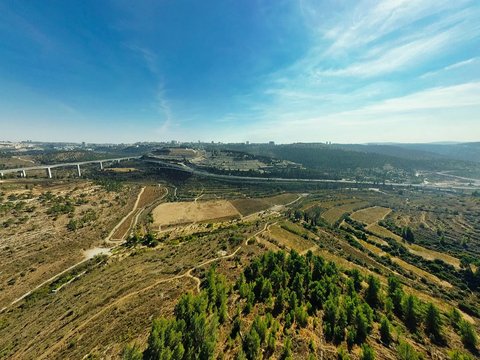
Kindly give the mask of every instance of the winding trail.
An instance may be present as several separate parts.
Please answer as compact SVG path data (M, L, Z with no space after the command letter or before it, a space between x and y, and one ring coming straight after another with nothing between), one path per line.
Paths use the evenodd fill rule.
M142 195L146 187L142 187L137 197L136 201L132 210L120 220L120 222L115 226L104 240L105 242L110 243L116 244L119 242L117 241L110 240L113 235L120 226L136 211Z
M228 255L216 257L205 261L189 269L182 274L173 276L172 277L160 279L150 285L122 296L106 306L90 317L85 320L80 324L66 334L38 358L41 359L48 359L50 354L64 343L68 339L73 335L82 329L92 321L96 319L108 310L122 302L136 295L140 294L153 288L160 284L188 277L193 279L196 283L196 290L200 292L201 279L191 274L195 270L202 267L217 261L234 257L242 248L243 246L247 246L250 239L254 238L263 232L267 230L270 224L266 222L263 228L245 240L244 244L240 245L235 251Z
M0 313L4 312L5 310L19 302L28 296L32 293L40 288L45 285L53 281L59 277L64 274L94 257L92 256L87 256L87 257L64 270L58 273L46 280L41 283L32 289L21 296L12 301L10 304L0 309Z
M59 277L94 257L97 254L93 253L89 253L87 249L85 258L69 267L54 275L48 279L44 281L35 287L14 300L8 305L0 309L0 313L2 313L10 307L14 305L24 299L35 291L49 283L55 280ZM113 229L109 234L104 242L116 244L119 243L114 241L109 240L114 233L123 223L130 215L136 211L142 195L146 187L142 187L137 197L136 201L132 210L127 215L123 217L120 221ZM138 214L135 223L135 225L138 219ZM168 194L168 188L167 191Z

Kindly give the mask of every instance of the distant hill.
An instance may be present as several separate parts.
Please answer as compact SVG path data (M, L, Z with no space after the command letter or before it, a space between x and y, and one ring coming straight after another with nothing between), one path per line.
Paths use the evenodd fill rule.
M224 145L228 149L247 152L252 154L294 161L307 167L322 170L364 169L381 168L387 165L408 171L421 170L444 170L464 168L473 165L467 160L459 162L454 158L434 152L401 145L343 145L337 144L329 145L318 143L295 143L297 144L276 145L258 144L250 145L238 144Z
M343 144L341 145L332 145L339 148L352 151L371 153L396 157L404 159L415 160L449 159L444 155L424 150L406 147L401 144Z
M450 144L399 144L396 146L406 149L415 150L437 154L448 158L453 159L465 161L480 162L480 142L474 142L470 143Z

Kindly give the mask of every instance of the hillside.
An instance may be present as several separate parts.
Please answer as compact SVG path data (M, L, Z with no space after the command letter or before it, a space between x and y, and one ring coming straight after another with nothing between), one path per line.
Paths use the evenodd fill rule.
M221 358L252 359L271 358L286 359L347 358L349 353L358 354L361 359L387 358L414 359L422 356L417 348L427 349L430 357L438 356L452 332L460 335L465 346L474 350L476 345L473 327L455 310L448 314L442 313L434 304L421 301L418 297L405 293L401 284L395 277L389 277L387 286L382 286L376 276L363 277L358 270L346 271L340 269L335 264L309 252L303 257L294 251L289 254L282 252L268 252L252 261L243 272L234 285L227 282L223 276L210 269L198 295L184 294L175 306L174 317L155 319L143 355L137 347L126 347L123 359L168 359ZM419 338L427 339L417 344Z
M480 200L478 192L391 186L359 187L343 184L296 182L246 182L239 179L216 179L177 171L137 160L84 169L89 178L7 178L0 183L0 235L3 240L0 304L0 358L28 359L205 358L277 358L372 359L410 359L413 353L426 359L468 359L478 357L477 335L480 329L479 295L480 287Z

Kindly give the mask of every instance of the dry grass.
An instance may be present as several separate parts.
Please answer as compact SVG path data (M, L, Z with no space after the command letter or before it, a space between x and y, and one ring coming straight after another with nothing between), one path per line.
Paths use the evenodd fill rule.
M154 221L153 226L158 228L168 226L213 220L224 219L232 219L240 216L237 210L229 201L223 200L212 200L214 201L196 202L177 202L161 204L154 209L152 213Z
M459 259L447 254L433 250L431 250L415 244L409 244L404 241L401 237L395 234L389 230L377 224L372 224L367 227L368 230L380 237L391 238L400 243L408 249L411 253L422 257L427 260L433 260L438 259L442 260L446 263L451 265L458 269L460 268L460 261Z
M0 189L6 196L31 193L24 210L13 213L6 213L2 215L2 222L12 218L15 222L7 227L0 227L0 237L2 241L0 255L1 270L0 275L0 309L12 301L51 277L83 259L85 250L102 245L102 241L108 233L131 208L136 199L137 189L125 187L121 193L109 192L98 186L86 181L76 181L71 183L54 182L33 184L27 191L24 183L6 185L2 184ZM42 202L41 195L50 192L55 196L67 196L75 203L79 200L83 201L75 205L73 214L65 214L51 215L47 214L52 204ZM95 211L96 219L86 224L74 231L69 231L66 226L70 219L79 219L88 211ZM18 221L19 218L26 218L25 222ZM33 209L27 211L28 206Z
M126 173L136 171L138 171L138 169L134 168L108 168L104 170L108 172L121 173Z
M387 254L382 250L376 246L369 243L363 240L359 239L357 239L365 248L369 250L376 255L383 256Z
M25 156L11 156L13 157L5 156L0 156L0 167L6 168L10 168L27 167L35 165L35 162L34 162L32 157L27 155L23 155Z
M451 284L445 281L440 279L436 276L419 268L404 261L400 259L395 257L391 257L392 262L396 263L405 269L420 277L422 277L428 280L433 283L437 284L446 288L452 288Z
M367 202L353 202L355 203L351 203L338 206L332 208L326 211L322 214L322 216L328 223L333 224L338 220L339 220L342 215L346 213L349 213L368 204Z
M66 286L56 293L47 293L33 301L21 304L0 315L0 325L4 326L0 340L0 354L7 358L28 359L80 359L90 353L93 358L121 358L120 353L126 344L134 341L144 347L146 342L152 318L171 315L174 306L179 296L188 291L196 291L196 282L187 276L181 277L187 270L199 264L217 257L220 249L231 255L236 247L226 241L230 230L226 229L218 233L199 237L192 241L186 241L174 246L166 244L154 249L137 248L133 249L121 249L112 256L105 265L90 269L88 273ZM216 263L232 282L242 268L235 265L236 259L232 257ZM241 250L236 256L241 263L249 263L251 257L264 250L257 246L245 246L245 251ZM264 224L253 224L241 230L245 237L251 236L262 228ZM203 267L208 270L209 264ZM196 272L195 276L202 276Z
M165 195L166 188L158 186L154 186L146 186L144 190L139 199L138 204L137 210L128 216L117 229L113 234L111 238L114 240L118 239L120 240L124 239L134 224L136 218L143 208L151 204Z
M313 247L314 245L312 242L281 228L279 225L274 225L269 228L269 233L271 238L275 240L281 244L286 246L289 248L301 253Z
M375 223L366 227L366 229L370 231L377 236L383 238L390 238L395 240L399 242L403 242L403 239L399 236L387 229Z
M381 207L375 206L357 211L352 214L351 218L355 220L363 223L367 225L378 222L380 220L384 219L392 210L388 208Z
M367 236L369 240L374 242L379 245L389 246L388 245L388 243L384 240L376 236L372 235L367 235Z
M412 253L416 255L420 256L428 260L432 261L436 259L439 259L450 265L454 266L456 269L460 269L460 261L459 259L445 253L440 252L433 250L431 250L415 244L404 244L408 249Z
M261 211L266 210L276 205L284 205L289 203L293 201L298 198L298 195L289 193L285 193L287 194L283 194L271 197L260 198L252 199L254 198L240 199L232 200L231 202L240 213L245 216Z

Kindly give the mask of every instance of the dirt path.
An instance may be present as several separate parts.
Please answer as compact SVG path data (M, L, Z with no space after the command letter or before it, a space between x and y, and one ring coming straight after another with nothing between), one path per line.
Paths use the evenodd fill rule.
M28 159L23 158L19 156L14 156L14 158L15 158L22 161L29 162L33 164L35 164L35 161Z
M303 193L305 194L300 194L298 198L284 205L284 206L288 206L298 201L303 198L308 196L310 194L306 193Z
M62 275L73 269L78 266L91 259L96 255L99 253L93 252L89 252L88 249L85 253L85 257L82 261L78 262L64 270L58 273L46 280L41 283L32 289L21 296L12 301L10 304L1 309L0 308L0 313L1 313L7 309L7 308L12 306L19 302L28 296L32 293L40 288L45 285L53 281Z
M105 254L109 254L109 252L103 250L108 250L110 249L95 248L85 251L85 258L62 271L52 276L21 296L12 301L10 304L1 309L0 308L0 313L4 312L8 308L14 305L22 300L38 289L47 284L53 281L62 275L72 270L76 267L80 265L89 260L95 256L101 253ZM113 234L123 223L130 215L136 211L140 200L143 193L146 187L142 187L137 197L136 201L132 210L123 218L119 222L110 233L105 240L104 242L118 244L110 240L110 238ZM138 214L135 220L134 227L138 219ZM97 249L102 249L101 251L97 251ZM168 195L168 188L167 193Z
M201 189L203 190L201 190L199 195L196 197L195 196L194 203L197 203L198 199L200 199L204 194L204 188Z
M117 244L117 242L110 240L113 235L118 228L136 211L140 200L143 193L146 187L142 187L137 197L136 201L132 210L120 220L120 222L115 226L104 240L105 242L110 243Z
M243 246L247 246L250 239L254 238L264 231L266 231L271 224L266 223L263 228L245 240L244 244L240 245L235 251L228 255L216 257L205 261L191 268L182 274L167 278L160 279L152 284L141 289L134 291L123 296L106 306L90 317L88 318L75 328L71 330L66 334L53 346L40 356L39 359L47 359L52 352L63 344L69 338L83 328L93 320L97 318L108 310L122 302L134 296L149 290L160 284L176 280L187 277L192 278L196 283L196 289L199 293L200 291L201 280L192 274L193 271L197 269L217 261L234 257L239 252Z

